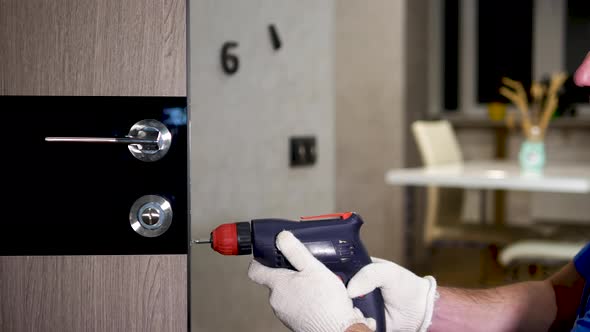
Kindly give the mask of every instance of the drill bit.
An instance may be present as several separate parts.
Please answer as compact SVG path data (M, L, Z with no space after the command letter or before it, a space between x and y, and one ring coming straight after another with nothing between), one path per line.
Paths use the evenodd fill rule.
M211 239L195 239L197 240L192 240L191 243L196 244L208 244L212 242Z

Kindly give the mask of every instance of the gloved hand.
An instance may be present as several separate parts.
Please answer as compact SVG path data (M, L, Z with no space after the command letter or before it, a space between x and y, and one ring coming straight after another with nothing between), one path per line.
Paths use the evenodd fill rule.
M287 269L273 268L266 267L254 260L251 263L248 274L253 281L270 288L270 303L276 316L291 330L299 332L343 332L354 324L361 323L366 325L372 330L376 330L376 321L371 318L365 318L359 309L354 308L345 286L339 278L312 255L307 249L291 232L283 231L277 235L276 244L278 249L297 271Z
M436 280L430 276L422 278L417 276L408 270L392 262L372 257L373 263L365 266L350 280L347 287L349 295L353 298L370 293L376 288L380 288L384 299L386 315L386 331L426 331L431 323L435 300L437 296L436 289Z

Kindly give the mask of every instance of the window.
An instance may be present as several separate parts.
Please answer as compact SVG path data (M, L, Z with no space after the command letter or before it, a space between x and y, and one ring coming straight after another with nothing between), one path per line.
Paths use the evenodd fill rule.
M530 85L532 77L532 55L533 15L532 0L495 0L491 1L478 1L477 12L477 61L476 65L477 75L477 103L486 103L505 100L498 91L502 84L501 77L508 77L522 82L526 86Z
M590 49L590 0L556 1L552 0L431 0L430 73L430 113L437 114L441 111L484 114L487 102L503 100L497 91L501 84L501 77L506 76L521 81L528 86L532 80L545 80L554 72L565 71L572 74ZM571 81L565 84L562 93L566 93L568 102L576 103L579 110L590 109L588 105L590 90L577 88Z

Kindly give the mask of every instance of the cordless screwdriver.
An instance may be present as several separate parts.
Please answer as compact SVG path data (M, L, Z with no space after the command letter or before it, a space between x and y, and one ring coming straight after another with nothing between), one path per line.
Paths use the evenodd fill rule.
M357 213L349 212L307 217L302 217L300 221L296 221L280 219L256 219L249 222L239 222L222 224L212 231L209 239L191 241L197 244L210 243L213 250L223 255L248 255L253 253L254 259L266 266L274 268L293 268L278 249L275 244L276 235L286 229L295 235L315 257L339 277L346 284L364 266L371 263L371 259L360 239L360 229L363 223L361 218ZM383 298L378 288L371 293L353 300L354 306L360 309L366 317L374 318L377 323L377 332L385 332L385 318Z

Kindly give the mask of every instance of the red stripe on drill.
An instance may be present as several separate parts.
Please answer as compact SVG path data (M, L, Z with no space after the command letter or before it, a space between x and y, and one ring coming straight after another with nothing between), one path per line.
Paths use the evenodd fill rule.
M300 220L305 221L317 220L334 219L340 219L345 220L351 217L353 213L351 212L347 212L345 213L338 213L328 214L316 216L311 216L301 217Z

